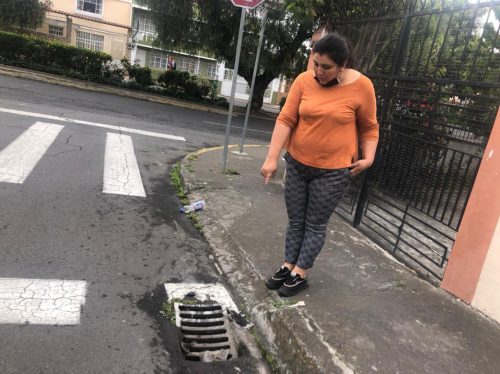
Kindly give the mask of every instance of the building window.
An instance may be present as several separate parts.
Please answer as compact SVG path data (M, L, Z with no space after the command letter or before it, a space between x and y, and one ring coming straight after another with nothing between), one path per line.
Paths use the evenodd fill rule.
M150 62L149 67L153 68L162 69L167 69L168 58L167 57L162 55L158 55L152 54L150 58Z
M78 10L82 11L101 15L102 13L102 6L103 0L78 0L77 7Z
M192 75L196 75L197 73L196 69L197 65L197 60L191 58L183 57L178 57L176 61L177 65L177 69L181 71L186 71L190 73Z
M55 25L49 24L49 30L48 30L50 35L63 36L64 34L64 27Z
M152 18L148 15L143 13L139 13L137 18L138 28L139 31L147 33L156 34L156 29L153 22Z
M217 76L217 65L214 63L209 63L208 65L207 74L210 79L215 79Z
M76 44L77 48L83 48L92 50L97 51L103 51L104 36L89 33L80 31L77 31Z
M227 69L225 69L224 76L224 80L232 80L233 76L233 70Z

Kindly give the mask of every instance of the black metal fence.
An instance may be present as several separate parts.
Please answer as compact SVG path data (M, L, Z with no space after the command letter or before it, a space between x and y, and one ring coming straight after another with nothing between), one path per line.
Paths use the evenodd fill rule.
M500 101L500 40L499 35L500 1L442 1L403 1L404 9L389 16L344 22L337 26L337 30L351 39L359 69L372 79L377 93L379 119L381 127L380 141L375 164L366 175L355 181L348 197L341 205L340 213L362 229L384 248L434 282L441 279L472 188Z

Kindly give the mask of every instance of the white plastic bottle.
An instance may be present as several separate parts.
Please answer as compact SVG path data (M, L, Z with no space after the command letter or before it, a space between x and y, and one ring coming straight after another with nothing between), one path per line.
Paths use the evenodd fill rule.
M181 212L187 213L195 211L200 211L204 209L206 205L205 201L204 200L200 200L188 205L184 206L181 208L180 209Z

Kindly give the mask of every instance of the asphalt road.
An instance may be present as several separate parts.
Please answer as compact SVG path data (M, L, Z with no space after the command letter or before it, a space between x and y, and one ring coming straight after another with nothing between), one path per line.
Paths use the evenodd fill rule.
M161 285L167 282L222 282L209 258L209 249L201 236L178 211L179 204L169 180L168 170L180 158L197 148L223 145L226 116L177 108L148 102L67 88L33 81L0 76L0 173L2 152L37 122L63 126L23 183L0 183L0 278L8 279L79 281L86 286L78 323L70 326L59 326L30 323L0 323L0 373L146 373L233 372L245 368L242 372L252 372L252 360L245 355L237 360L207 365L183 360L178 344L177 330L170 324L161 319L158 312L164 297ZM103 178L107 133L121 133L114 128L95 127L95 123L145 131L154 135L122 131L132 141L146 197L103 193ZM264 143L269 141L273 122L251 119L246 143ZM238 142L243 117L233 119L232 143ZM13 293L4 287L0 279L0 320L2 316L1 302ZM186 141L161 138L153 134L166 134L184 137ZM26 294L17 307L24 309L32 296ZM76 124L63 118L81 121Z

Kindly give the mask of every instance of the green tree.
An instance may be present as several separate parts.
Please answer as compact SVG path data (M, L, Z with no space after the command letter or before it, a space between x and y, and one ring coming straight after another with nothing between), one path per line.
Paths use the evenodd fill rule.
M42 24L46 13L52 5L50 0L0 0L0 27L18 27L23 29L28 28L36 28Z
M356 67L364 71L369 71L381 57L385 56L393 44L391 39L387 37L389 30L383 23L364 22L367 18L395 16L402 15L410 2L403 0L357 0L347 1L325 0L284 0L286 9L300 22L306 21L313 22L316 28L324 26L327 31L336 30L348 36L353 43L352 48L357 61ZM377 48L366 48L367 45L377 45ZM398 23L393 20L387 23ZM393 31L399 26L395 24Z
M195 1L175 0L142 0L150 7L158 32L158 44L165 48L174 48L196 53L203 51L220 60L225 60L229 68L234 63L241 10L228 0L199 0ZM292 78L306 68L307 52L303 44L313 33L313 22L306 20L299 23L290 13L285 11L283 1L268 0L265 4L269 9L265 32L264 42L259 63L259 69L256 77L252 107L256 109L262 106L264 93L270 82L281 74ZM262 5L248 13L246 17L240 64L238 72L247 82L251 82L261 25Z

